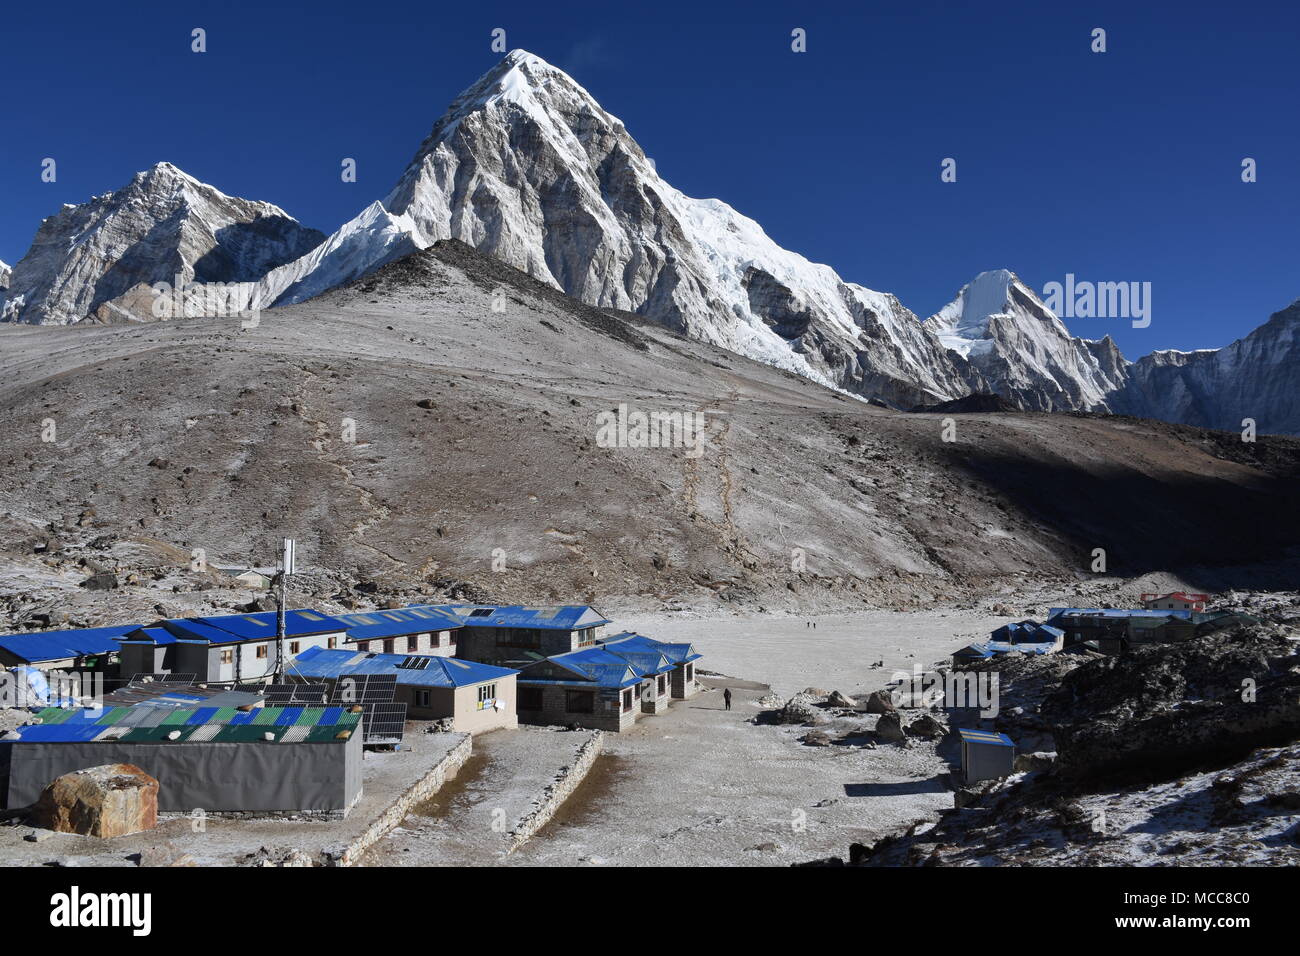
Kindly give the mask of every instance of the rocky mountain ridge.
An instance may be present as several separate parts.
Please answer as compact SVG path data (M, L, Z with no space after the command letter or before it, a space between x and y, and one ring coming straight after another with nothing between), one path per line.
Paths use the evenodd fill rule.
M821 384L902 409L937 406L975 394L994 394L1026 410L1114 412L1233 430L1252 417L1260 432L1300 433L1296 373L1298 303L1230 347L1191 353L1160 352L1130 363L1108 336L1095 340L1075 337L1035 292L1006 269L982 273L961 289L951 303L924 322L892 295L845 281L831 269L780 247L753 221L717 199L689 198L664 180L622 123L567 74L527 51L515 50L460 95L437 122L390 193L328 236L304 229L274 205L229 198L165 163L137 176L127 188L64 210L44 223L31 250L16 267L4 303L5 319L37 324L148 319L151 283L182 275L186 281L242 283L237 307L265 308L303 302L443 239L458 239L590 305L638 314L695 339L801 375Z

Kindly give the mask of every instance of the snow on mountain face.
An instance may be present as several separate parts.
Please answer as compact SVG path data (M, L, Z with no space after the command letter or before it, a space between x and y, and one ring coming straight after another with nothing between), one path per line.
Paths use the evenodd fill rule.
M189 176L169 163L161 163L135 176L127 186L79 205L68 205L41 224L28 254L13 267L3 308L6 320L40 324L65 324L91 317L109 321L125 318L149 318L150 285L157 282L174 283L178 274L185 283L254 283L274 267L305 255L325 238L318 230L307 229L275 205L231 197Z
M0 261L0 290L4 290L8 288L11 275L11 267L2 261Z
M718 200L692 200L665 182L623 125L565 73L518 49L461 95L438 122L389 196L344 227L318 251L269 275L259 291L257 305L292 303L354 278L392 258L399 245L422 249L438 239L457 238L590 304L638 312L690 336L846 389L905 406L960 396L970 390L969 368L962 358L950 355L924 325L894 298L843 281L830 268L778 247L757 224Z
M1300 335L1300 301L1295 302L1248 335L1223 348L1190 352L1159 351L1133 362L1126 388L1110 400L1114 411L1204 427L1240 431L1246 418L1253 419L1258 433L1300 434Z
M959 292L956 299L924 323L945 347L962 356L983 376L990 390L1030 410L1106 410L1108 395L1125 385L1128 366L1109 335L1098 342L1075 338L1035 293L1008 270L983 272Z

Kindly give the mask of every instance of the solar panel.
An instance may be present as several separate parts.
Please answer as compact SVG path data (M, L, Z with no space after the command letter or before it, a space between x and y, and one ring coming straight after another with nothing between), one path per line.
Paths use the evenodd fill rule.
M191 685L196 684L198 677L197 673L138 673L133 676L128 683L137 683L148 682L174 684Z
M400 669L417 670L425 670L430 662L430 658L426 656L409 656L396 666Z
M267 685L264 683L238 683L233 688L236 692L247 693L261 694Z
M403 736L407 705L395 703L372 703L364 706L362 716L363 744L383 744L400 742Z
M266 685L264 694L266 704L272 706L311 705L321 705L328 701L330 692L328 686L324 684L283 683Z
M391 702L396 692L396 674L361 674L343 676L335 681L330 702L334 704L362 704Z

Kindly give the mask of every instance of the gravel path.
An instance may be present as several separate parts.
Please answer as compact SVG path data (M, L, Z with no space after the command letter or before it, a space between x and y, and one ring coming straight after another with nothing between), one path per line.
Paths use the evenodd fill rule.
M589 738L589 734L522 726L518 731L497 731L474 738L474 751L456 779L447 783L435 796L421 805L366 855L362 866L416 865L439 866L498 863L505 856L509 831L561 769L571 762L578 747Z

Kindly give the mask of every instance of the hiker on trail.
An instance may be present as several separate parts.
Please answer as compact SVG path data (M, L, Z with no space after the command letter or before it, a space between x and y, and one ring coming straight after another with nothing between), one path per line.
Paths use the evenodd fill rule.
M725 710L729 711L731 707L732 694L730 688L724 688L724 700Z

